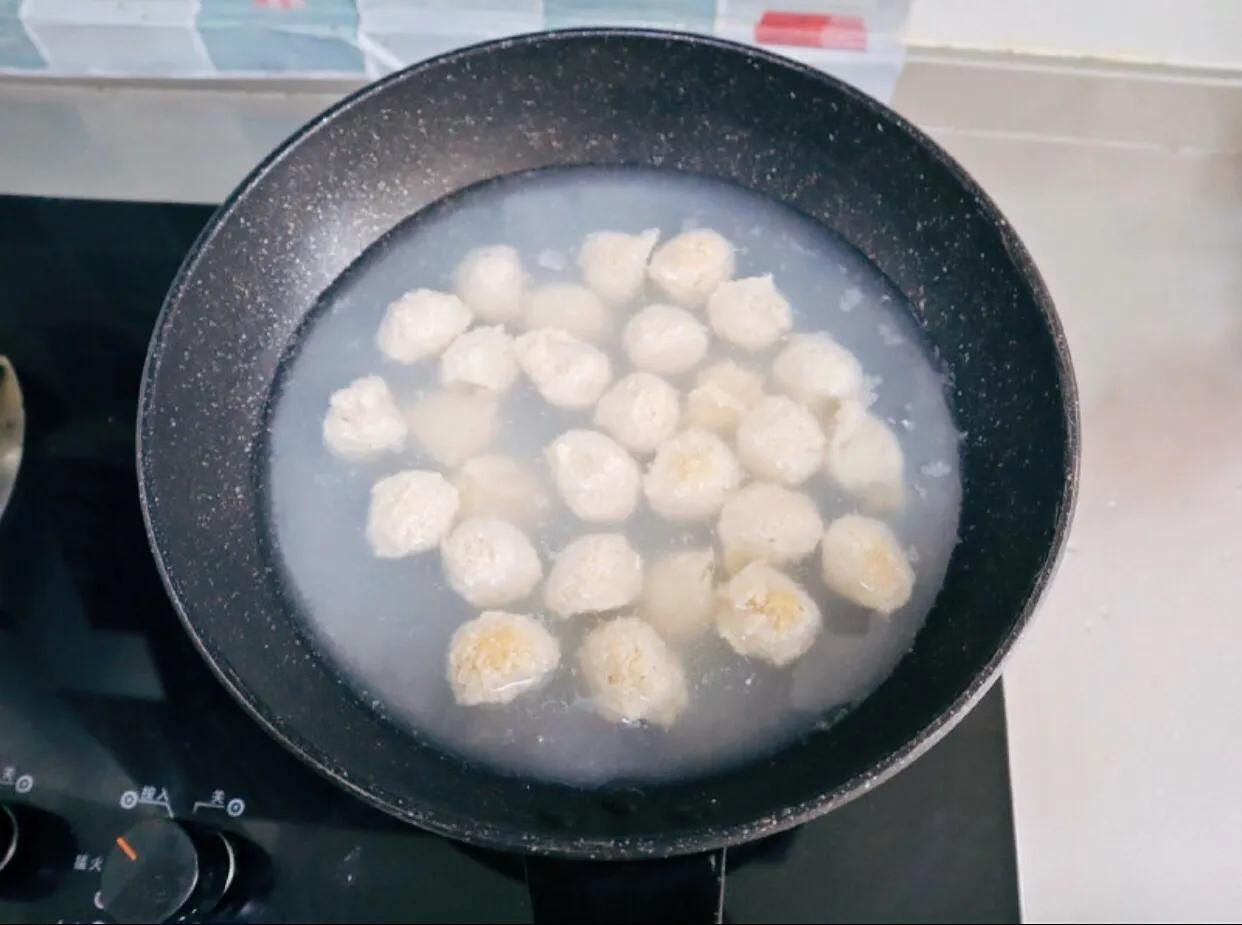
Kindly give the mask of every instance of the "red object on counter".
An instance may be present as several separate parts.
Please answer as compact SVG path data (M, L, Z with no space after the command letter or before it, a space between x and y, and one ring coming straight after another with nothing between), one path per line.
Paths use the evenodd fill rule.
M812 47L864 51L867 46L867 33L865 21L859 16L766 11L755 26L755 41L760 44Z

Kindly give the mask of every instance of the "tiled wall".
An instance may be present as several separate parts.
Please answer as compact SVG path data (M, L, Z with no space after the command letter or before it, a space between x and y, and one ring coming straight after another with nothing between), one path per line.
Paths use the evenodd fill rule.
M80 76L182 77L258 75L377 76L434 54L491 38L550 28L605 24L652 26L710 33L777 48L833 70L856 67L870 79L883 74L889 90L900 65L900 35L911 0L342 0L0 0L0 73L45 73Z

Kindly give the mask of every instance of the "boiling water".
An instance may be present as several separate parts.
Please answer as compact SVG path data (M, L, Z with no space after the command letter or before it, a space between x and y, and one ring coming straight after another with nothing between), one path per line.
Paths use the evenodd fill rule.
M421 212L371 248L324 296L287 358L275 400L270 437L269 495L276 546L310 638L376 709L449 750L514 772L582 784L689 774L756 756L836 718L880 684L911 645L941 583L955 538L960 497L957 440L941 374L927 355L901 296L871 263L820 224L757 194L721 182L650 169L579 169L532 173L476 187ZM464 707L456 704L445 676L445 655L453 630L478 613L447 586L437 552L392 561L372 557L364 532L370 485L403 467L440 468L416 447L373 463L350 465L331 455L322 444L321 425L330 394L360 376L380 372L403 404L437 388L436 362L403 366L384 360L373 339L387 304L412 287L449 289L451 271L468 249L490 243L516 245L536 282L576 278L574 255L583 236L593 230L661 228L663 240L693 225L715 228L736 244L738 277L771 272L795 310L795 331L825 330L860 357L877 397L872 410L891 425L905 450L908 502L903 512L886 517L910 555L917 578L911 601L890 618L875 617L827 591L819 574L819 551L789 570L822 605L825 628L807 655L784 669L738 656L712 632L681 651L690 688L690 706L670 730L610 723L593 712L577 672L577 641L596 618L582 616L549 624L562 643L562 664L547 686L504 706ZM499 439L490 449L530 461L555 497L541 450L566 428L590 426L590 413L552 409L524 380L504 398ZM673 549L712 542L713 523L688 527L659 520L641 504L623 530L647 562ZM545 563L573 537L614 527L580 523L559 503L531 535ZM799 489L815 497L826 521L859 506L819 473ZM715 340L704 366L727 355L764 370L780 348L748 357ZM608 345L617 378L629 369L616 341ZM533 599L501 609L539 613L538 589ZM694 372L672 379L685 393Z

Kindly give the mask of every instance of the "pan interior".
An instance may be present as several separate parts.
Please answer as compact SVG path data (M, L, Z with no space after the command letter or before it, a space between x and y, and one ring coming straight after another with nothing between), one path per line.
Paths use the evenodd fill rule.
M935 598L956 539L959 508L958 440L942 374L925 347L906 300L873 263L820 223L763 195L723 181L650 168L575 167L521 173L473 186L420 211L370 247L326 291L297 334L273 387L264 473L270 547L298 621L311 646L378 714L449 752L507 772L577 785L687 777L746 762L836 721L880 684L910 647ZM681 650L692 703L672 730L603 721L585 700L575 658L581 635L599 619L585 616L550 624L562 647L562 665L547 687L500 708L458 706L445 677L445 655L453 629L479 613L447 587L437 551L390 561L372 556L364 531L370 489L374 481L404 468L454 472L417 445L368 463L346 464L325 449L320 427L331 393L363 375L381 374L404 407L440 388L435 360L405 366L385 360L373 338L386 306L409 288L450 289L452 269L471 247L503 243L518 247L533 284L579 279L573 257L584 234L605 228L635 232L655 227L665 239L689 227L713 227L738 245L737 277L772 273L795 309L795 331L826 331L856 354L871 377L876 412L898 435L906 458L905 508L886 518L915 561L916 587L911 602L886 620L832 595L822 581L816 552L789 570L817 598L826 626L809 653L786 669L739 657L713 633ZM621 530L648 563L666 552L713 543L715 524L668 524L642 506L622 527L583 524L557 502L530 532L546 569L565 543L588 532ZM527 461L553 496L541 449L567 428L591 427L591 412L551 409L524 380L502 400L499 435L488 449ZM825 520L865 508L817 472L802 489L814 498ZM767 372L779 347L751 355L716 340L701 367L728 358ZM643 301L615 310L614 335L604 342L617 377L632 370L615 333ZM538 589L533 597L502 609L540 613ZM694 372L669 378L682 394L694 383Z

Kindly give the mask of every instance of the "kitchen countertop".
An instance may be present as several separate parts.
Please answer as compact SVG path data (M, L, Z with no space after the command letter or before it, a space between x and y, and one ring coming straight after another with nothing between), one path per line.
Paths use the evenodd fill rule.
M1037 616L1004 673L1023 912L1028 921L1234 920L1242 903L1242 740L1238 734L1242 701L1242 355L1242 81L1025 66L997 70L993 62L969 61L927 69L911 63L897 89L895 105L927 129L979 179L1018 229L1044 275L1063 319L1079 382L1083 437L1080 497L1066 557Z
M1040 612L1007 665L1005 679L1022 901L1026 921L1226 920L1242 908L1242 742L1236 734L1242 696L1242 631L1236 598L1242 575L1242 76L1147 70L922 53L910 56L891 101L973 171L1017 227L1045 276L1064 322L1079 379L1083 429L1082 490L1068 551ZM101 88L51 81L0 82L0 192L217 202L270 147L352 85L329 83L280 86L111 84Z

